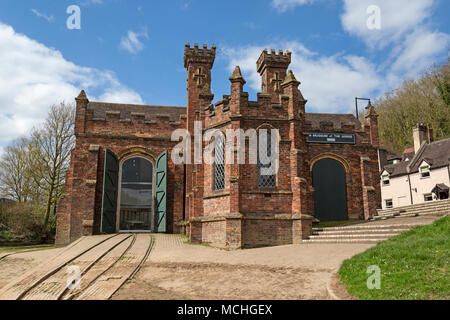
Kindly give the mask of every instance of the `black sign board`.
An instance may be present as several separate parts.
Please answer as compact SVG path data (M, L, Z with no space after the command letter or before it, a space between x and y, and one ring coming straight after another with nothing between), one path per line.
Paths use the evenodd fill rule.
M307 139L308 144L309 143L314 143L335 144L356 144L356 138L355 134L339 133L310 133Z

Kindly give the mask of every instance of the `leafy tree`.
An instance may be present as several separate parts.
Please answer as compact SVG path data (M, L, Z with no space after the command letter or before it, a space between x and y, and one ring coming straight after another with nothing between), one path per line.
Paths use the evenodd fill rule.
M31 172L32 172L31 164L29 160L30 144L31 146L30 140L26 138L21 138L14 141L11 145L6 147L0 161L0 191L2 195L18 202L23 203L30 201L33 193Z
M375 102L379 117L380 141L383 146L395 152L400 153L406 148L413 146L413 142L412 131L415 124L420 121L429 124L434 131L435 140L439 140L450 136L450 60L441 66L435 66L425 73L418 80L407 80L397 89L392 92L386 94Z
M73 131L74 127L75 111L72 105L61 103L59 106L55 105L51 107L46 120L42 126L33 130L31 135L32 153L33 181L38 188L45 197L43 231L43 237L47 232L51 215L55 216L58 201L63 191L65 183L65 174L69 167L70 163L70 154L74 146L75 139Z

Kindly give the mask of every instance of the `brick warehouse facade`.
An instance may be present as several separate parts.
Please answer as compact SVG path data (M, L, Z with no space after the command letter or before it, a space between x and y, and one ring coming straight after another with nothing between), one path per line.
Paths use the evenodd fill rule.
M342 206L345 218L366 219L373 215L381 203L378 164L378 131L377 116L373 107L369 107L363 126L352 114L318 114L305 112L306 101L298 88L300 84L288 67L291 61L291 52L263 51L257 62L257 69L262 78L262 92L258 94L257 101L249 101L249 95L243 90L245 83L238 66L230 78L231 93L212 105L214 96L211 92L211 72L215 59L216 47L191 48L189 44L185 48L184 63L187 73L187 107L145 106L90 102L83 90L76 99L76 146L72 153L70 170L67 174L66 191L59 204L57 223L57 245L67 244L82 236L101 233L101 221L104 214L105 186L105 151L109 150L117 157L120 168L128 158L141 157L155 165L158 155L180 143L171 141L171 133L177 129L187 129L192 134L194 130L194 121L201 121L204 131L211 129L278 129L280 134L279 149L279 169L272 187L260 187L258 181L258 166L248 162L248 144L246 144L246 164L224 164L224 187L219 191L214 188L214 166L206 163L175 165L169 155L167 167L166 216L164 231L171 233L185 233L192 242L202 242L229 249L260 246L299 243L311 234L313 216L319 216L318 208L328 194L316 190L326 190L313 179L313 171L319 177L322 166L335 163L342 172L343 181L333 182L330 177L330 185L339 187L344 199ZM354 139L350 142L313 139L323 133ZM114 198L117 220L121 219L121 200ZM117 221L114 232L122 229ZM115 194L120 194L119 182ZM228 141L224 144L232 145L234 141ZM118 168L119 181L121 172Z

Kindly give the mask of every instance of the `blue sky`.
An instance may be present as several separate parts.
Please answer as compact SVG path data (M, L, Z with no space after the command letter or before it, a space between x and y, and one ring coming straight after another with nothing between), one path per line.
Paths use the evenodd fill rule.
M154 1L132 0L1 0L0 5L0 108L0 148L27 131L45 117L48 106L62 100L71 101L81 89L86 89L89 99L113 102L184 106L186 102L185 73L183 66L183 52L185 43L217 45L218 53L213 71L212 89L216 100L229 93L229 77L235 65L240 65L247 82L246 89L254 100L260 84L255 63L263 48L289 50L293 52L292 68L298 80L302 82L301 89L308 102L308 112L353 112L354 96L375 98L395 88L403 79L415 77L432 64L445 62L448 55L450 27L448 20L450 1L440 0L229 0L225 1L197 0ZM81 30L69 30L65 24L69 15L65 12L69 5L78 5L81 10ZM381 30L368 30L366 23L369 16L366 10L372 4L380 7Z

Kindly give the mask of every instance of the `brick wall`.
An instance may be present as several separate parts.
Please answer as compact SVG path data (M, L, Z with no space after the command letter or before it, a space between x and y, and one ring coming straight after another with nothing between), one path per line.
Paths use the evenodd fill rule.
M306 100L299 89L300 83L288 68L291 58L289 52L264 51L256 64L262 79L262 92L258 94L256 101L250 101L248 93L244 91L245 81L238 66L230 78L230 92L213 104L214 96L211 92L211 77L216 51L215 47L185 46L184 65L187 72L187 108L127 105L95 102L90 102L83 91L77 99L76 125L75 129L77 140L67 178L67 190L60 203L58 214L57 244L65 244L84 234L98 233L102 199L104 151L109 148L122 160L130 156L139 155L154 161L161 152L172 149L178 143L169 141L174 129L185 128L193 135L195 121L201 121L204 130L217 129L225 133L227 129L278 129L280 134L280 159L275 188L262 189L258 186L257 165L249 163L248 138L245 146L246 164L225 164L225 190L214 191L213 166L204 163L175 166L169 158L168 168L167 221L168 232L186 232L192 242L206 242L216 246L231 249L246 247L298 243L312 233L312 217L314 213L314 190L312 186L311 170L318 159L331 158L341 162L346 170L348 217L353 218L368 218L380 205L381 198L378 175L378 127L377 116L373 108L368 110L366 121L362 126L352 115L322 114L309 114L305 112ZM309 132L340 133L352 133L356 135L356 145L312 144L305 142ZM180 224L184 216L186 223L182 230ZM200 146L204 149L208 143L203 141ZM236 157L238 149L232 149ZM195 159L191 150L191 160Z

